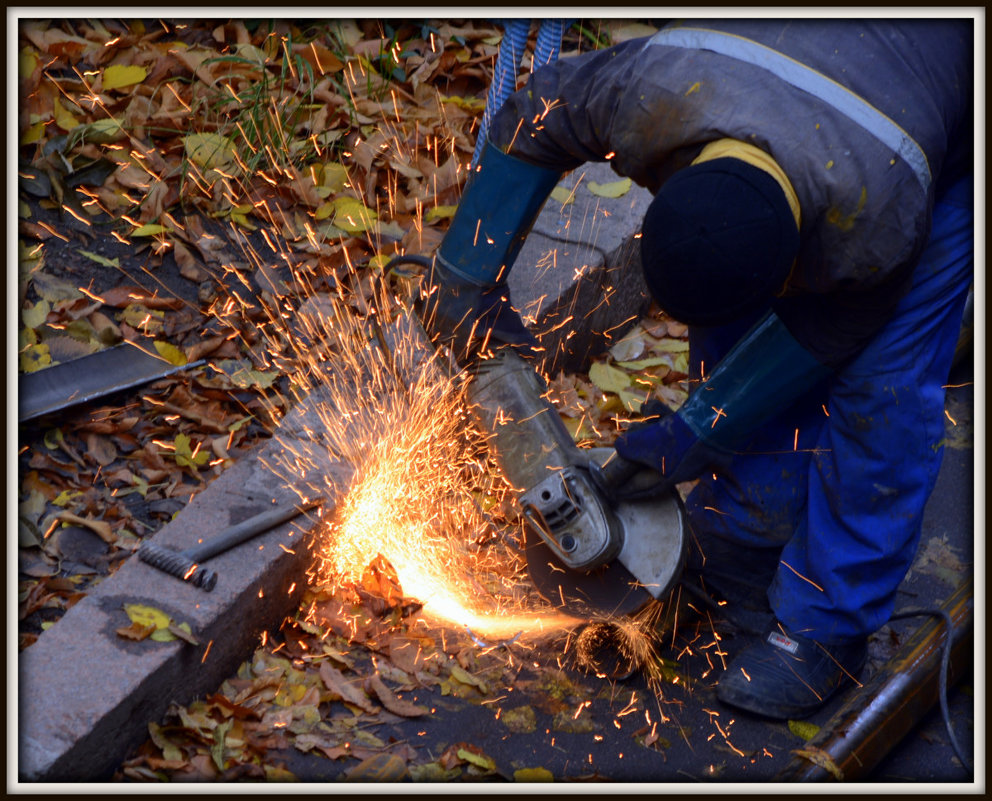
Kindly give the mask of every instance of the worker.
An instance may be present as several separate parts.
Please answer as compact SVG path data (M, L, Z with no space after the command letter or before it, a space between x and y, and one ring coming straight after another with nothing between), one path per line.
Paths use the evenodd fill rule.
M506 276L543 202L564 172L603 159L655 195L643 219L640 253L645 282L662 310L689 325L692 392L681 408L619 435L616 458L651 467L662 477L659 490L698 478L686 502L693 544L688 564L708 591L763 629L738 651L718 682L718 698L726 704L778 719L808 716L863 669L869 636L887 622L920 540L922 515L941 463L944 392L973 272L972 111L973 107L973 20L707 20L668 24L652 36L560 60L535 72L494 117L479 163L435 258L434 293L423 308L433 315L432 329L457 347L477 348L479 340L525 347L534 340L510 304Z

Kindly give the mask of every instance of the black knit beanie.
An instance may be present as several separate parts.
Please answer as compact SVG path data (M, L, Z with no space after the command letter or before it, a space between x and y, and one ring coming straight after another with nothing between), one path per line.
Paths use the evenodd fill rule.
M687 167L675 173L659 190L644 216L641 243L642 264L646 282L656 302L669 315L689 325L707 326L725 324L768 305L787 279L800 245L796 222L782 188L774 178L763 170L736 158L720 158Z

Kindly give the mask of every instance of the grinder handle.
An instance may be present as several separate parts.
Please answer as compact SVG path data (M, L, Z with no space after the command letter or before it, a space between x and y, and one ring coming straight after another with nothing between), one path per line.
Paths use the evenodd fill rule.
M615 452L603 464L591 459L588 464L588 471L597 489L614 505L622 501L639 500L657 497L658 492L657 488L663 477L654 470L640 463L629 460Z

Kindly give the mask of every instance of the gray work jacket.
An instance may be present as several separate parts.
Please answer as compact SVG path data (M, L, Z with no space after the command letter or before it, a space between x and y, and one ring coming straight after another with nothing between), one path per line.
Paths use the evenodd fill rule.
M688 165L708 142L729 137L749 142L771 154L786 172L798 195L802 216L800 253L784 295L775 308L799 342L825 364L836 367L858 351L887 320L905 289L929 234L931 211L941 180L971 171L973 86L973 20L915 20L708 20L674 23L653 36L562 60L535 72L526 87L513 94L493 120L490 136L494 143L527 162L568 170L587 162L609 159L615 171L654 191L675 171Z

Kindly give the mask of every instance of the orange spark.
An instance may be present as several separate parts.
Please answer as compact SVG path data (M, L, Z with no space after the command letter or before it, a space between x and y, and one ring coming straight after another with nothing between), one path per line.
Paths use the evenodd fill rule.
M793 567L783 560L782 559L781 564L782 564L793 572L797 576L811 585L821 592L824 592L823 588L821 587L810 579L804 576L794 569Z

